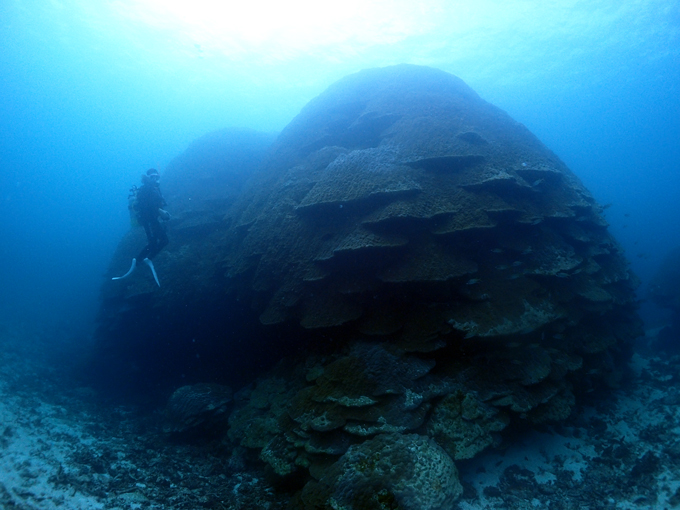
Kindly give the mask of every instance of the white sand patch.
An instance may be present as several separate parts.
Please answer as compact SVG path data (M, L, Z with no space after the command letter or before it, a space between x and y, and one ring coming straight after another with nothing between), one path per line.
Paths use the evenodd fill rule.
M7 501L3 501L6 506L10 502L22 509L26 504L30 508L49 510L60 507L78 510L95 509L104 509L103 499L81 494L76 487L57 487L54 482L69 471L69 456L77 444L85 445L92 444L95 440L83 432L78 422L74 421L64 408L8 394L6 388L0 386L0 422L2 426L0 444L0 490Z
M23 510L51 510L61 508L71 510L183 510L197 508L261 508L265 510L284 510L286 497L275 494L260 472L246 468L244 448L223 448L218 444L190 445L174 443L162 431L162 412L141 412L100 403L93 389L75 387L74 382L55 372L42 354L44 345L18 331L11 337L0 338L0 508Z
M491 508L502 503L495 498L486 496L485 489L497 486L505 470L515 465L531 472L536 482L543 485L556 483L558 470L570 471L574 480L580 481L583 474L587 469L589 460L596 455L594 448L582 439L564 437L558 434L534 431L528 433L503 451L488 451L464 466L461 470L461 478L471 484L476 490L481 499L473 504L464 501L460 502L460 508L464 510ZM540 509L541 502L536 498L530 505Z

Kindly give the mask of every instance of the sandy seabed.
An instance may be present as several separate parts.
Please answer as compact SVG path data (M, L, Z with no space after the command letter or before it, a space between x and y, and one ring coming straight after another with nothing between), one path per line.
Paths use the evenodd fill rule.
M50 356L37 355L46 344L37 337L24 338L20 332L6 333L0 341L0 508L23 510L46 509L285 509L290 495L274 490L258 467L246 463L246 451L218 442L202 445L184 445L173 442L162 432L162 411L141 414L133 409L102 402L93 390L79 385L56 369ZM634 380L605 398L596 397L576 411L567 423L508 435L504 447L484 454L474 460L457 463L465 491L457 503L457 510L498 509L668 509L680 507L680 357L658 356L648 353L635 355L631 364Z
M0 509L35 510L62 508L71 510L100 509L124 510L131 509L277 509L285 507L286 496L276 494L257 468L245 467L245 450L239 447L235 449L215 442L202 445L182 445L171 441L163 431L164 418L161 410L141 413L137 410L102 401L92 389L80 385L64 371L54 368L67 356L54 354L54 347L37 336L15 331L0 338ZM75 347L70 345L65 349L73 354Z

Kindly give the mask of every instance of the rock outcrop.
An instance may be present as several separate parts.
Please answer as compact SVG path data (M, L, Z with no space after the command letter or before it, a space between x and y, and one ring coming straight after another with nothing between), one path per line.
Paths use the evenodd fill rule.
M169 433L179 437L190 437L198 435L209 436L217 436L225 431L226 420L232 399L232 390L227 386L216 384L198 383L200 384L182 386L173 393L169 400L166 410L167 423L165 429Z
M229 420L228 438L253 452L275 477L299 484L299 508L446 508L461 494L454 461L468 459L499 443L508 424L536 424L565 420L581 393L619 384L633 340L641 333L634 292L637 283L596 202L574 174L527 129L485 101L455 76L429 68L404 65L364 71L344 78L308 104L283 131L239 193L213 207L206 207L176 219L171 238L177 241L156 262L165 284L158 292L151 282L130 284L104 316L106 339L132 330L120 326L133 317L155 345L172 346L209 337L213 359L231 359L230 370L201 372L206 382L225 382L239 388ZM187 204L201 193L199 184L189 197L178 187L174 202ZM271 370L272 363L251 363L262 352L283 360ZM233 378L239 362L252 370ZM151 316L127 311L142 309Z
M445 510L451 508L455 501L464 491L458 479L458 472L451 458L430 438L413 434L383 434L351 447L320 481L307 484L302 494L305 509L333 508L350 510L364 508L398 508L406 510Z
M459 79L434 69L401 66L365 71L339 81L305 107L277 139L263 167L228 214L233 225L226 235L224 266L227 290L249 301L264 325L293 324L317 338L316 353L285 363L243 395L230 418L230 439L256 451L278 477L306 471L312 479L301 494L304 501L315 502L321 485L329 499L354 453L376 438L422 434L433 439L451 460L469 459L496 443L509 422L542 423L567 419L580 392L619 384L632 340L640 334L634 291L637 283L619 246L609 233L600 208L575 175L524 127L480 98ZM374 494L397 500L397 492L377 483ZM358 506L336 501L340 508L379 508L366 500Z
M404 350L426 352L441 346L446 335L488 339L541 332L545 335L564 334L564 327L583 328L589 317L604 317L597 323L617 322L616 311L631 306L634 283L619 246L608 233L598 205L576 177L523 126L480 98L458 78L436 70L411 66L369 70L341 80L308 104L280 135L262 171L240 197L230 214L233 226L227 234L224 268L229 287L250 301L264 324L296 323L307 329L343 328L356 334L390 337ZM586 330L576 335L585 343Z

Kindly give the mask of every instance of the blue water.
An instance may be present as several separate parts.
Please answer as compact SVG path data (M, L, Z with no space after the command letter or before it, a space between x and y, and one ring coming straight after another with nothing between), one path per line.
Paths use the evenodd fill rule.
M0 317L36 322L65 322L85 327L93 320L103 274L117 243L128 227L127 190L147 167L164 166L202 134L225 127L246 127L270 132L281 130L308 101L341 77L364 68L402 63L429 65L458 75L483 97L526 125L583 180L600 204L612 204L606 215L643 283L653 274L661 258L680 241L680 3L668 0L615 1L609 0L540 2L480 0L475 2L427 1L349 1L323 7L324 2L252 2L240 7L216 7L232 2L132 0L97 2L85 0L2 0L0 16Z

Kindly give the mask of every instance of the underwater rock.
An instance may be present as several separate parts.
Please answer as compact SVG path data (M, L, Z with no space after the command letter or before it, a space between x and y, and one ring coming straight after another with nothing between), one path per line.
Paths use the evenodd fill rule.
M412 66L367 70L341 80L307 105L281 134L259 173L249 184L229 214L234 229L225 233L225 286L250 303L264 325L306 331L319 342L315 355L298 357L285 375L275 370L279 388L265 407L244 399L232 415L230 439L260 450L260 457L276 474L309 473L301 496L308 508L344 508L357 503L337 499L337 482L353 469L361 451L388 437L397 442L416 433L431 436L451 460L469 459L502 440L501 434L509 423L537 424L566 419L574 408L577 393L617 384L634 340L641 332L634 293L637 283L617 243L608 233L599 207L577 178L525 128L482 100L458 79L440 71ZM394 492L375 481L363 481L374 490L357 508L394 504ZM243 427L249 417L267 425L264 437L260 427ZM253 392L278 385L266 377L260 380ZM321 347L330 336L333 347Z
M398 508L406 510L443 510L451 508L456 499L462 494L463 489L458 479L458 472L451 458L431 438L414 434L383 434L350 448L328 471L319 481L308 483L302 494L305 509L329 508L352 510L387 508Z
M428 375L435 362L396 351L388 345L368 344L361 342L352 345L348 353L316 360L313 366L309 366L309 358L295 364L286 359L274 370L270 377L258 380L253 389L245 392L237 400L236 407L229 419L229 438L242 446L259 450L261 459L271 467L276 474L286 476L301 467L315 473L332 456L341 456L352 445L383 433L402 433L415 430L424 424L433 399L446 394L453 388L453 381Z
M173 393L169 400L166 408L167 422L166 432L185 435L199 429L203 435L212 431L223 432L232 399L232 390L228 386L202 383L193 385L182 386Z
M455 460L470 459L499 440L497 433L503 430L509 423L509 416L495 408L481 402L472 393L464 394L461 390L450 394L436 404L427 425L427 433Z
M166 283L159 289L140 271L125 282L106 282L98 335L109 350L101 355L108 360L122 336L136 347L115 353L119 357L153 359L149 354L133 354L138 346L163 345L181 329L187 336L209 329L212 340L230 336L236 323L252 338L272 340L257 356L289 352L292 337L314 344L317 333L332 335L344 342L366 334L411 352L429 353L461 340L510 342L516 336L524 343L544 339L566 354L597 353L627 343L639 333L634 290L637 284L619 246L608 232L599 206L575 175L526 128L481 98L457 77L431 68L401 65L363 71L340 80L304 107L265 154L265 134L217 134L199 141L167 169L166 191L174 218L169 226L171 243L157 258L156 268ZM119 275L142 242L137 231L123 239L111 265ZM268 338L249 321L253 315L272 333ZM223 147L217 166L210 157L214 146ZM211 346L211 353L235 344L225 341ZM243 155L234 147L256 147ZM599 332L617 329L603 341Z
M309 103L283 131L251 177L229 203L187 209L178 216L168 249L158 257L157 269L170 281L160 289L133 281L105 304L99 331L101 355L125 351L126 361L172 359L166 351L169 344L183 355L174 373L246 386L237 393L229 421L228 440L250 450L282 484L295 479L306 508L448 508L461 492L453 461L471 458L502 440L507 424L528 425L565 420L581 394L619 384L634 339L641 334L634 289L638 284L591 195L569 169L523 126L480 98L457 77L431 68L402 65L364 71L344 78ZM217 360L211 373L193 351L209 338L208 359ZM154 344L156 357L143 350ZM177 204L191 202L177 194Z
M504 337L541 331L558 322L579 321L584 312L607 314L633 310L635 281L618 245L608 233L598 205L574 174L523 126L480 98L457 77L430 68L402 65L364 71L344 78L309 103L279 136L257 177L250 182L229 214L234 226L227 236L224 269L228 287L250 302L266 325L297 323L303 328L336 328L399 339L402 346L425 352L445 345L440 340L448 335L476 338ZM408 325L419 320L424 313L434 334L412 342Z

